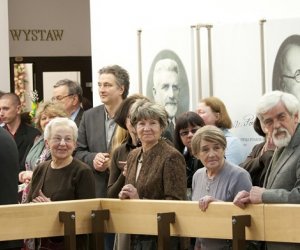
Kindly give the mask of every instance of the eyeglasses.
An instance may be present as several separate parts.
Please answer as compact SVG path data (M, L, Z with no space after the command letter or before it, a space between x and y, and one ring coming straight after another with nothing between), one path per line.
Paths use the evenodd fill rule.
M199 128L200 127L194 127L196 128L192 128L191 130L186 130L179 132L179 133L181 137L185 137L189 135L189 133L195 134Z
M52 97L51 99L53 102L58 101L60 101L70 96L73 96L75 94L71 94L64 96L60 96Z
M63 140L65 144L68 144L73 142L74 140L72 138L68 137L66 138L54 137L50 139L52 140L51 141L56 144L61 144L62 142Z
M300 83L300 69L298 69L298 71L297 69L294 75L295 76L281 75L284 77L288 78L293 79L298 83Z

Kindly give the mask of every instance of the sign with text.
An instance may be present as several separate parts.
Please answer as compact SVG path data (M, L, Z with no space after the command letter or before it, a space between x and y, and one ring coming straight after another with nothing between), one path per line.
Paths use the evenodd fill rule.
M10 29L10 35L13 41L60 41L64 38L63 37L64 30L60 29Z

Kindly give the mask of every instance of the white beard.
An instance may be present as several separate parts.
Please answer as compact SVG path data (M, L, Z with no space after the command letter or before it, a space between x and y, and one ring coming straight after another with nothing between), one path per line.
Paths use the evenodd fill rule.
M281 129L277 129L273 131L272 138L275 145L279 148L287 146L291 140L291 136L288 131L288 130L284 128L279 128ZM285 137L281 138L276 138L275 134L279 132L285 132Z

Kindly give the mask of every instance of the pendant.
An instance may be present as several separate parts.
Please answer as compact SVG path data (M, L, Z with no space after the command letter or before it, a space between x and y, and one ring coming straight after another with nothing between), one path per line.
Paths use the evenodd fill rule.
M210 190L210 184L211 183L207 182L206 187L206 191L209 192Z

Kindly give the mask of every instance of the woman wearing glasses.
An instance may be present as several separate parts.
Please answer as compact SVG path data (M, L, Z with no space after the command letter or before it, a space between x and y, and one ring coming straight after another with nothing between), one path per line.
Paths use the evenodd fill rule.
M43 133L46 126L50 121L56 117L68 117L67 113L62 105L58 103L45 102L39 106L35 120L36 127L40 130L41 136L37 139L27 155L25 163L25 167L26 171L21 171L19 174L19 182L21 183L19 186L20 195L22 195L22 202L26 201L29 190L29 186L28 185L32 177L33 170L37 167L37 165L47 160L51 160L51 156L49 148L45 147L44 137Z
M185 159L186 164L187 186L187 197L190 201L191 197L192 178L196 170L203 167L202 163L192 155L191 146L191 141L193 136L199 128L204 126L205 124L203 120L197 113L189 111L184 113L177 117L175 129L174 134L174 145L176 149L180 151L183 155Z
M95 198L95 183L92 171L86 164L72 157L73 152L76 146L77 137L78 130L75 122L67 118L55 118L48 123L45 129L44 135L46 146L50 149L52 160L46 161L37 166L33 173L32 179L30 185L30 191L28 195L28 202L48 202L69 200L86 199ZM36 249L53 249L57 250L64 249L63 237L53 237L51 238L43 238L41 241L41 245ZM88 249L85 235L79 235L77 239L76 249Z

